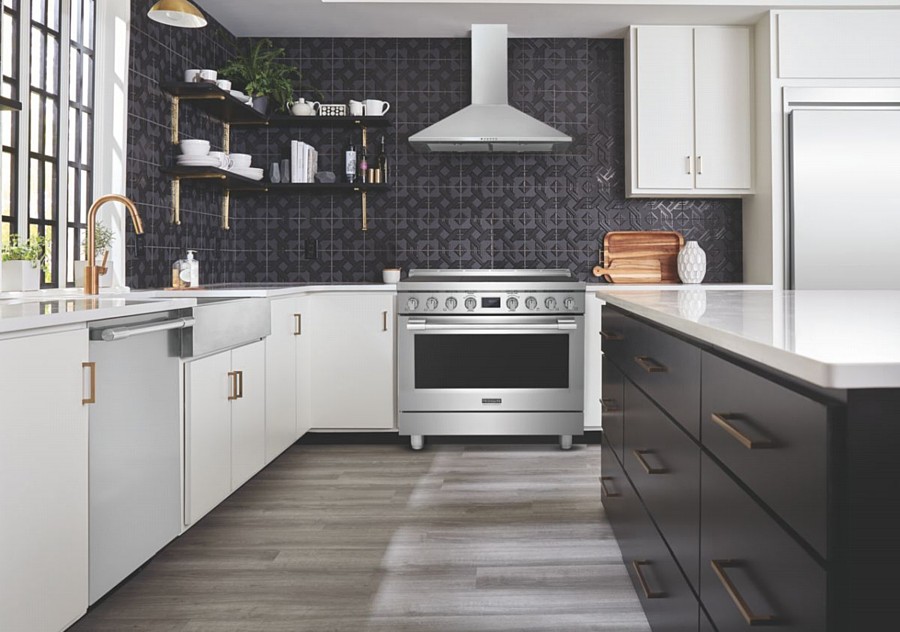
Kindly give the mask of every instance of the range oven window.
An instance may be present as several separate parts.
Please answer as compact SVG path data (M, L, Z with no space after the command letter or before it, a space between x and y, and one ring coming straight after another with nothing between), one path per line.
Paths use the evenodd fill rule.
M569 385L569 335L555 334L470 334L448 335L420 334L415 336L415 389L567 389Z

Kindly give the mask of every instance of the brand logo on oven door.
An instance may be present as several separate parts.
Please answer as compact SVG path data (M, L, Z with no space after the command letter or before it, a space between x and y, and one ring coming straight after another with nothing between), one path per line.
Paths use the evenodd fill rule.
M502 399L500 398L482 398L482 403L485 404L502 404Z

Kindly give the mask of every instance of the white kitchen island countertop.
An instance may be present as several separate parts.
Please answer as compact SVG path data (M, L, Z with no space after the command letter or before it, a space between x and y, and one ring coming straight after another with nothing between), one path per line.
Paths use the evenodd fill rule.
M900 388L900 291L857 291L711 289L680 286L675 291L655 289L637 291L612 288L596 292L596 296L604 302L719 348L819 386L830 388Z
M26 331L35 329L65 325L81 324L98 320L160 312L193 307L197 301L190 298L142 299L130 294L91 296L73 293L66 296L55 296L49 293L39 297L6 298L0 301L0 334Z
M203 286L193 289L176 290L172 289L146 290L135 290L133 295L142 296L162 297L215 298L241 297L248 298L273 298L310 293L335 292L396 292L396 285L379 283L315 284L218 284Z

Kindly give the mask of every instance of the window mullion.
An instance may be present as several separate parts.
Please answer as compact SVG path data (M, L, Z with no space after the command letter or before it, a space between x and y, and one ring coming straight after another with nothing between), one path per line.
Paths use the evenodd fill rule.
M23 106L18 114L19 122L16 132L16 155L17 163L16 172L19 184L16 190L17 226L17 233L27 237L29 213L28 203L29 187L29 163L30 153L29 149L30 117L30 87L31 83L30 64L31 36L31 2L19 2L19 40L18 73L19 99Z
M57 242L57 285L65 288L67 277L67 251L68 232L67 228L68 210L68 172L69 91L70 37L70 0L61 0L59 30L58 106L57 111L58 120L57 149L57 176L58 182L56 203L58 210L56 220L55 234Z

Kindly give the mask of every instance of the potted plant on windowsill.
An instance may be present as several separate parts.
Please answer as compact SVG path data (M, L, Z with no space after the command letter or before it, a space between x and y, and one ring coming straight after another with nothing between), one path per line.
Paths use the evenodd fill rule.
M243 84L245 93L253 98L253 108L264 114L268 111L270 102L274 102L276 109L283 109L292 98L294 79L299 80L300 74L297 69L276 60L284 56L284 48L274 48L270 40L263 37L250 47L245 53L231 60L219 71L219 75Z
M116 235L113 230L103 224L97 223L95 227L95 238L96 256L95 265L100 266L103 271L100 276L100 287L112 287L113 271L113 263L107 260ZM86 236L82 239L81 250L82 260L73 262L73 268L74 280L76 287L84 287L85 269L87 264L86 258Z
M43 236L37 235L23 241L19 240L19 235L13 234L2 248L2 274L0 274L0 284L2 291L34 291L40 289L41 272L46 269L47 252L49 248L49 244Z

